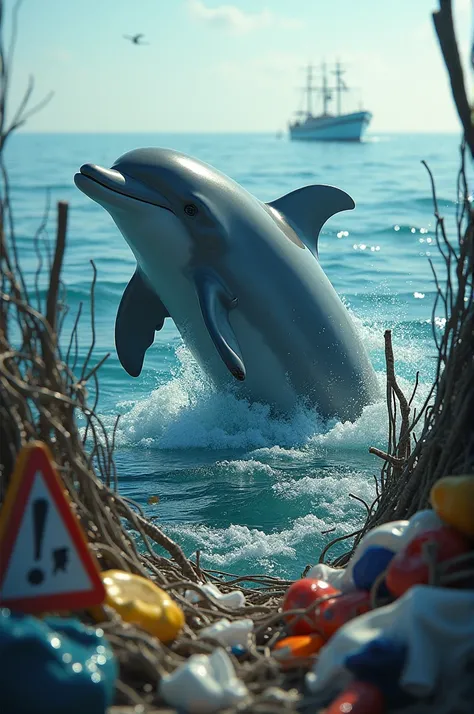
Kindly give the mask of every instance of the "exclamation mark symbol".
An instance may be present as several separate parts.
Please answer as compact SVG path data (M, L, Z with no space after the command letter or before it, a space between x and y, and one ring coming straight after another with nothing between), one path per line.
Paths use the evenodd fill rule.
M42 547L47 516L48 509L49 505L46 499L38 499L33 502L33 520L34 542L34 560L37 561L41 560L42 554ZM44 572L39 568L32 568L28 574L28 580L31 585L38 585L42 583L44 579Z

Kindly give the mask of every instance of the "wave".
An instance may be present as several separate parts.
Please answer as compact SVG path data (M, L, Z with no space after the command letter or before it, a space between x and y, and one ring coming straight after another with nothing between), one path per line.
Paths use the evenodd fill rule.
M321 549L330 539L351 533L360 525L360 506L349 497L349 491L355 491L368 501L373 499L373 489L368 485L361 483L360 475L354 474L354 478L341 479L313 479L315 488L321 497L318 507L318 515L312 513L298 517L285 527L268 532L244 525L233 524L228 527L221 528L195 524L175 524L166 526L167 533L178 540L186 551L199 549L201 553L201 562L206 568L223 569L241 573L258 571L280 576L294 578L300 576L303 563L314 564L317 560ZM287 492L293 489L293 484L288 484ZM348 544L341 544L339 551L345 548ZM336 547L332 552L339 552Z
M316 425L323 422L315 412L308 409L300 409L290 418L273 418L269 406L239 398L231 392L218 392L196 363L187 349L181 346L176 352L180 366L170 381L157 387L148 397L137 402L125 402L118 405L121 411L127 410L122 417L116 445L138 445L163 449L186 449L197 448L246 450L276 444L287 446L304 444L313 433Z
M118 405L122 415L117 435L117 447L137 446L171 450L188 449L239 450L256 454L255 450L271 449L276 456L276 450L309 449L313 457L315 452L330 448L339 449L367 448L369 444L381 445L385 443L387 431L385 399L382 395L380 401L367 406L355 422L341 422L334 419L324 421L316 410L300 406L288 417L273 417L269 406L237 397L234 393L217 391L184 346L180 345L175 352L179 363L171 379L155 388L149 396L135 401L124 401ZM382 348L383 337L374 338L372 331L372 347ZM413 385L407 380L400 379L402 387L409 394ZM384 394L384 374L379 372L380 392ZM414 354L403 355L415 362L419 355L413 345ZM367 328L367 337L371 334Z

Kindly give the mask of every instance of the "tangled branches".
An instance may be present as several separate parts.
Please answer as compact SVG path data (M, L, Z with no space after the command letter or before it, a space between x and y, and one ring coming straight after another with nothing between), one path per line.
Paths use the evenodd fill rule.
M439 478L452 474L470 473L474 470L474 212L471 206L467 184L464 160L465 150L463 146L458 185L460 200L456 217L457 231L457 245L448 239L444 218L439 213L433 178L430 171L436 220L435 238L446 267L446 281L443 289L431 262L437 292L432 311L433 334L438 353L436 373L432 388L419 414L414 413L410 421L410 406L398 387L394 372L387 368L387 402L389 407L390 427L389 453L393 457L387 460L382 471L382 491L375 512L369 516L364 530L390 520L409 517L419 509L427 507L430 488ZM396 427L395 410L395 397L398 401L402 418L399 436L396 444L393 439ZM444 329L439 338L435 319L440 305L443 310L442 322ZM419 440L414 439L414 430L423 418ZM416 443L410 454L410 438Z
M331 542L321 554L321 560L336 542L355 537L352 549L335 560L333 564L344 565L362 537L371 528L393 520L408 518L420 509L429 507L429 496L432 485L441 477L474 472L474 213L466 179L465 148L463 144L457 186L459 199L456 215L456 243L449 239L444 219L439 212L433 175L424 161L431 183L436 223L435 240L445 266L445 279L443 288L431 259L430 263L436 288L436 296L432 310L432 330L437 353L436 371L432 386L420 411L413 410L412 405L418 384L418 373L411 396L408 400L397 382L390 330L385 332L385 347L387 382L386 390L389 428L387 452L371 447L369 451L384 461L377 487L377 496L368 510L365 524L358 531ZM437 329L440 324L444 327L440 337ZM421 433L417 439L415 430L421 427ZM437 314L441 306L443 313L441 317Z

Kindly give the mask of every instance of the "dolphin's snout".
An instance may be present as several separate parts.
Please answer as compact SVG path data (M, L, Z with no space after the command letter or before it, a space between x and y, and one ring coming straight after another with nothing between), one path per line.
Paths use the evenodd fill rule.
M138 180L115 169L109 169L93 164L84 164L80 169L80 173L76 174L74 178L76 185L85 193L94 199L95 196L90 181L116 194L120 194L130 198L157 206L172 211L172 207L167 198L157 191Z
M101 184L114 190L121 186L124 187L126 182L123 174L116 170L104 168L97 165L88 163L81 166L80 173L84 176L96 181Z

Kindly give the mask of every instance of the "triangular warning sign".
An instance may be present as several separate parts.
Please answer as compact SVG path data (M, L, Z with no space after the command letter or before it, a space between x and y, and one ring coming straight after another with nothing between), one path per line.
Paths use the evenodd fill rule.
M21 450L0 516L0 605L16 610L33 613L60 610L78 610L102 603L105 598L105 591L96 561L90 551L84 534L77 518L72 511L66 492L53 466L52 457L46 445L40 442L32 442Z

